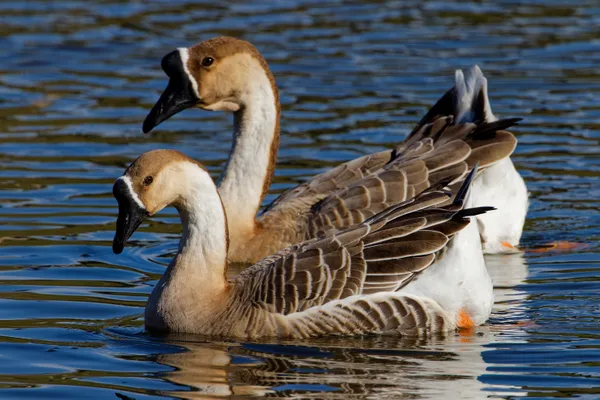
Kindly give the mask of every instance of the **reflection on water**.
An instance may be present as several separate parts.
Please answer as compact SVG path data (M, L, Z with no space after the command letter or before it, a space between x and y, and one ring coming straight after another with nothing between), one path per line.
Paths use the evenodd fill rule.
M495 301L493 318L498 322L504 324L522 320L526 318L525 314L527 293L521 288L528 276L528 269L523 252L517 254L495 255L486 256L486 264L494 286L494 291Z
M509 0L472 2L425 1L317 2L310 0L259 3L236 1L223 3L180 1L135 2L115 1L55 1L1 2L0 57L0 398L82 398L82 389L89 398L184 398L274 396L361 398L513 398L517 397L598 398L600 393L598 337L600 199L600 83L598 31L599 10L594 0L513 2ZM281 89L283 106L282 137L276 176L268 199L301 180L349 158L395 146L453 81L453 70L478 63L487 75L494 112L501 117L526 117L515 131L520 142L514 160L531 190L531 204L523 244L530 247L562 239L588 244L586 249L489 257L487 262L496 287L496 304L489 324L472 332L424 340L389 337L341 338L298 343L281 341L246 343L177 336L153 337L143 333L142 311L146 298L175 251L180 227L173 209L144 224L124 253L115 257L110 249L117 207L111 195L112 183L134 157L152 148L176 148L204 162L215 177L229 154L231 119L224 115L193 110L182 112L150 136L141 135L141 122L167 82L158 65L164 53L217 34L235 35L253 41L267 57Z
M384 394L393 398L401 396L440 396L449 391L462 398L476 397L484 385L475 378L485 372L485 364L477 348L489 342L490 334L482 330L477 335L466 337L455 335L442 339L415 340L392 337L370 337L359 339L329 339L300 346L292 344L264 344L220 345L176 342L186 348L185 352L160 356L157 361L177 369L164 375L169 381L197 389L197 392L176 395L186 398L202 398L245 394L287 397L292 393L331 392L327 397L346 398L350 395L373 395Z

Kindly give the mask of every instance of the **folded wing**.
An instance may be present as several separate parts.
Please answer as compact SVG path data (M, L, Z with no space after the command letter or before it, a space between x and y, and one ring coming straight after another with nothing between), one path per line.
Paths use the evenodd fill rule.
M467 217L485 212L491 208L463 209L467 189L474 177L473 169L451 205L441 208L437 206L446 202L451 193L442 188L452 179L436 184L414 198L389 208L353 228L330 232L320 237L283 250L276 254L263 260L240 274L235 285L239 292L237 301L258 307L268 312L289 315L357 295L372 295L377 293L398 291L434 262L437 258L441 257L449 240L469 223Z

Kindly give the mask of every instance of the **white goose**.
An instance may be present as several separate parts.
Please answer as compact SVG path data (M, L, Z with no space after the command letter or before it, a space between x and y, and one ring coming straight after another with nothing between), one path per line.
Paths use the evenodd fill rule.
M408 199L448 173L464 176L477 161L482 171L474 183L470 206L494 205L500 212L478 215L477 221L484 251L490 253L514 250L520 239L528 204L528 196L524 181L515 169L509 157L517 144L513 134L502 130L516 123L516 118L498 121L492 113L487 94L487 81L476 65L465 74L457 70L455 86L440 99L414 129L408 139L396 149L369 155L348 162L288 191L277 199L257 218L258 210L271 182L279 140L280 102L277 87L265 60L251 43L230 37L217 37L186 48L181 48L163 57L162 68L170 78L168 86L144 122L143 129L146 133L166 119L184 109L194 107L209 110L234 112L233 145L229 159L219 182L219 191L229 218L230 244L229 258L234 262L254 262L282 248L313 237L317 232L343 228L361 222L388 206ZM443 169L452 165L455 170ZM414 164L416 157L422 161Z
M113 248L114 253L121 253L125 243L143 220L169 205L176 207L184 227L178 252L155 287L146 305L145 323L148 330L250 338L268 336L301 338L334 334L353 334L393 332L412 335L446 331L460 327L469 328L486 321L491 311L493 292L478 240L472 240L477 231L475 224L469 224L469 217L486 212L490 207L464 209L465 198L476 168L468 175L449 206L441 208L451 194L442 189L452 178L434 185L414 198L391 207L346 230L332 230L318 237L279 251L245 270L231 281L226 280L227 256L229 243L226 213L217 190L207 171L197 162L174 150L156 150L142 154L114 184L113 193L119 204L119 214Z

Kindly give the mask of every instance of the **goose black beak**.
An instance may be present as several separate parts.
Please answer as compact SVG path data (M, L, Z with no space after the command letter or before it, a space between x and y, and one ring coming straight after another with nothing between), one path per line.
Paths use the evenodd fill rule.
M149 215L145 208L141 207L131 193L130 188L122 179L118 179L113 186L113 196L118 200L119 211L112 248L115 254L119 254L123 251L124 246L127 241L140 225Z
M183 110L195 106L199 100L194 90L191 78L185 69L181 57L180 52L177 50L166 55L163 59L161 63L162 68L170 79L168 84L159 99L145 119L142 128L144 133L148 133L155 127L172 116Z

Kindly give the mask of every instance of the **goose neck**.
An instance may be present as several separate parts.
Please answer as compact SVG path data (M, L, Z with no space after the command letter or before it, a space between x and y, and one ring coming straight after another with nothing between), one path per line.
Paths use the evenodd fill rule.
M235 221L237 227L236 231L243 232L246 228L252 230L255 225L255 217L271 182L279 143L279 129L280 109L278 92L271 74L266 70L255 75L242 97L243 101L239 110L234 113L233 143L229 159L220 180L219 189L227 214L231 221Z
M205 285L220 287L225 285L226 263L228 248L228 236L226 216L220 197L208 173L194 166L184 169L189 172L185 174L185 185L186 189L174 205L178 210L183 229L178 251L169 268L171 278L175 277L183 282L200 280Z

